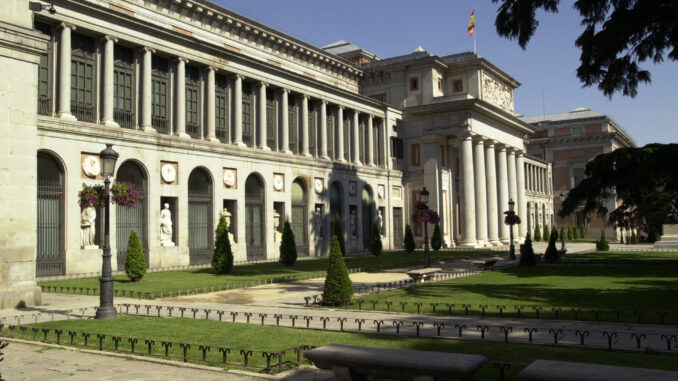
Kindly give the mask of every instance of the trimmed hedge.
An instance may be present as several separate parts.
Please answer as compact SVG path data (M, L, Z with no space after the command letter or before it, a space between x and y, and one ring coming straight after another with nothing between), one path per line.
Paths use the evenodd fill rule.
M324 286L324 290L322 296L324 304L333 305L344 305L349 303L353 294L353 287L343 258L340 251L339 242L337 238L333 235L330 250L328 268Z

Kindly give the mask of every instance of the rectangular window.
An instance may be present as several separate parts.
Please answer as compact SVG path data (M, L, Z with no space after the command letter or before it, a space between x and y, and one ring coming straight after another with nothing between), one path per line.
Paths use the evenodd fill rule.
M420 164L420 145L418 144L412 144L411 147L411 164L414 166L419 166Z
M453 81L453 92L457 93L458 92L462 92L463 90L463 81L460 79L458 79Z
M409 90L412 91L416 91L419 89L418 82L418 77L413 77L409 79Z
M572 127L571 130L571 135L576 136L581 136L583 133L583 128L581 127Z
M315 118L316 114L315 111L309 110L308 123L308 129L309 147L309 151L312 156L316 156L316 127Z
M267 123L266 127L267 133L267 143L268 147L275 151L277 150L276 139L276 121L275 114L276 116L275 108L275 104L272 102L267 102L266 113L266 119Z
M49 61L47 53L40 56L38 76L38 114L43 115L51 115L51 105L49 93Z
M246 145L252 146L253 142L252 119L251 100L248 96L243 95L242 102L242 130L243 140Z
M437 80L437 84L438 90L439 92L443 92L443 82L442 78L438 78Z
M168 62L165 58L153 55L152 62L152 126L157 132L167 134L170 132L169 124L168 101L169 75Z
M403 157L403 143L402 139L395 137L391 137L391 157L397 158L398 159L402 159Z
M574 181L574 185L575 187L586 177L585 174L585 169L583 168L572 168L572 172Z
M298 123L297 116L295 110L295 108L291 103L288 107L288 128L289 148L293 153L298 154L298 144L297 139Z
M186 106L186 131L191 137L196 138L200 138L199 104L198 96L199 92L197 88L187 86L185 90Z
M327 118L327 129L326 133L327 135L327 153L329 158L334 159L334 154L335 151L334 146L335 124L335 120L333 114Z
M225 93L221 93L217 92L215 96L215 134L218 139L223 142L227 142L227 134L226 111L227 99Z
M350 152L351 142L350 138L351 134L350 128L350 124L349 120L345 120L343 121L344 125L344 131L343 129L344 137L344 158L348 161L350 162L351 160Z

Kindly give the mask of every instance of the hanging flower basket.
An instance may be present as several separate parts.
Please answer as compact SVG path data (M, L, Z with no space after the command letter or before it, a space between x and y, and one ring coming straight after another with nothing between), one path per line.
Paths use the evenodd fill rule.
M435 211L430 209L420 210L416 212L412 215L412 221L415 223L427 222L432 224L436 224L440 222L440 217Z
M134 183L125 181L126 182L119 182L117 181L113 183L110 192L110 198L112 202L127 208L135 208L141 201L141 196ZM103 185L91 185L83 184L82 190L78 194L78 200L81 210L90 207L99 208L105 206L104 187Z
M514 214L515 215L507 215L505 218L505 224L507 225L511 225L520 224L521 222L520 218L519 216Z

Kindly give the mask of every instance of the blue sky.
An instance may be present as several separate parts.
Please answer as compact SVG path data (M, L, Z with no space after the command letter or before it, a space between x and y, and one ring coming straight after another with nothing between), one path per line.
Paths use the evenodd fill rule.
M515 41L499 38L494 27L497 5L488 0L351 0L333 1L311 0L211 0L222 6L316 46L322 46L338 40L348 40L383 58L407 54L420 45L433 54L444 55L473 50L473 38L467 35L466 31L470 13L476 9L476 36L477 52L523 84L515 91L515 106L517 112L527 116L566 112L581 106L609 115L627 131L639 146L652 142L669 143L678 141L678 62L666 61L660 64L646 63L641 66L651 71L652 81L651 85L641 85L635 99L616 94L610 101L595 87L583 89L575 74L579 63L579 50L573 45L581 30L578 14L571 8L572 1L563 0L558 14L540 14L537 32L524 51Z

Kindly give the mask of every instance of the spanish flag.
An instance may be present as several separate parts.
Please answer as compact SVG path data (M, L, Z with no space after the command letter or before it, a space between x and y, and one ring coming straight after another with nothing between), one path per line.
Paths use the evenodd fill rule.
M474 34L475 24L475 11L473 11L470 17L470 19L468 25L468 32L469 36L472 36Z

